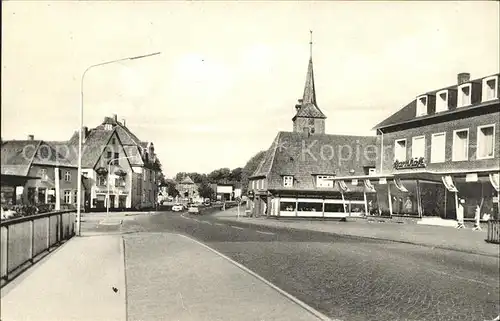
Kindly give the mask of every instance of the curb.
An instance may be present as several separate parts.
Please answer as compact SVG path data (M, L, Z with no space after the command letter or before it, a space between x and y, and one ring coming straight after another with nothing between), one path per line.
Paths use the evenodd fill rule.
M276 226L272 226L264 224L260 224L257 222L244 222L244 224L252 225L257 226L269 227L279 229L284 229L300 231L308 231L312 232L328 234L338 236L362 239L380 240L385 241L396 243L408 244L412 245L425 247L433 249L438 249L470 254L479 255L481 256L498 258L497 254L482 253L469 250L460 249L444 246L436 246L409 241L389 239L389 238L378 237L368 236L362 236L347 234L343 234L332 232L319 231L311 229L302 228L294 227ZM242 222L242 221L230 219L231 218L222 218L214 216L218 220L236 222Z
M285 297L294 303L298 305L316 317L320 320L325 321L341 321L337 319L332 319L323 314L305 303L292 295L281 289L272 283L246 267L225 255L203 243L186 235L180 234L176 234L188 239L200 245L221 257L225 259L245 272L251 275L260 281L261 281L272 288Z

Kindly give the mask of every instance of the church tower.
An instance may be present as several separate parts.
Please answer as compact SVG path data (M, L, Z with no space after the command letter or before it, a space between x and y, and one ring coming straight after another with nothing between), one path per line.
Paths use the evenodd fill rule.
M302 99L297 100L299 103L295 106L296 110L296 115L292 118L293 124L293 132L301 132L309 134L325 134L325 121L326 117L321 110L317 106L315 89L313 68L312 55L312 31L310 31L311 35L310 46L310 56L307 73L303 96Z

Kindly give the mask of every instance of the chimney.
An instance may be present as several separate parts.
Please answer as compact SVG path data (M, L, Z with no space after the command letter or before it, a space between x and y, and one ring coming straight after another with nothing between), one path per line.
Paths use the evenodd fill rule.
M84 143L88 135L89 131L87 126L83 126L82 129L82 140Z
M33 141L34 139L34 135L28 135L28 140Z
M126 120L124 119L122 119L122 124L125 128L126 124Z
M457 83L459 86L470 81L470 73L459 73L457 76Z
M113 118L116 123L117 121L117 114L113 114Z

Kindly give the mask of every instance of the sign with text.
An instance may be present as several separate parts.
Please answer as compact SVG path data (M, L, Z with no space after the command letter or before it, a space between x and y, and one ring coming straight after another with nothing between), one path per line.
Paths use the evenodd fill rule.
M427 166L423 157L419 157L421 158L414 158L409 160L403 161L397 161L397 159L394 163L394 169L398 170L405 169L425 168Z

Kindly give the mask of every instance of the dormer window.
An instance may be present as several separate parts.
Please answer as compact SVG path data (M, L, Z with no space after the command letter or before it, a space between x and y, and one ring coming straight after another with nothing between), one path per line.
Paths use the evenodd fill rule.
M443 91L439 91L436 95L436 113L441 112L448 110L448 96L449 98L448 90L441 90Z
M330 175L318 175L316 179L317 183L317 187L328 187L333 188L334 184L334 176Z
M425 95L417 98L417 104L416 113L416 117L423 116L427 115L427 109L428 99L427 95Z
M482 100L483 101L487 101L495 99L499 98L498 97L498 76L492 76L484 79L483 79Z
M104 127L104 129L108 131L112 130L112 124L105 124Z
M472 85L471 83L467 83L460 86L458 88L457 107L463 107L467 106L471 104L471 91Z
M283 179L283 186L286 187L293 187L293 176L284 176Z

